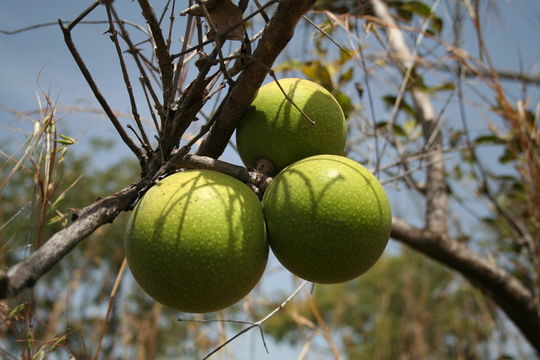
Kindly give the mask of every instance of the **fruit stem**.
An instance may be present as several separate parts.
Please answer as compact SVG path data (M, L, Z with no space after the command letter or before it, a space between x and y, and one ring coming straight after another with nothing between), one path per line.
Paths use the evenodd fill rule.
M274 171L274 167L273 163L269 160L265 158L259 158L261 159L257 160L255 169L259 172L267 176L272 176Z

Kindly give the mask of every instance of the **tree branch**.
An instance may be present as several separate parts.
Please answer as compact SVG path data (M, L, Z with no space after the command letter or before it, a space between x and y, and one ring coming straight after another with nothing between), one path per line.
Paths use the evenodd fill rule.
M444 154L442 148L442 138L439 131L439 122L428 94L412 84L411 92L415 106L417 110L418 118L423 128L423 133L427 146L426 151L428 151L427 160L428 164L427 168L426 195L427 200L426 209L426 229L441 234L447 234L447 203ZM385 29L390 47L396 50L395 61L407 71L403 83L407 82L415 63L416 55L411 53L404 38L402 33L397 26L386 4L381 0L371 0L375 14L386 25Z
M162 34L160 25L156 17L152 7L147 0L139 0L138 2L142 10L142 13L149 26L155 48L155 53L159 66L161 75L163 91L163 105L168 108L173 100L172 95L174 94L173 89L173 81L174 69L171 57L168 50L168 47Z
M392 237L428 256L459 272L496 303L504 311L520 330L530 343L540 354L540 316L537 308L534 294L530 291L516 278L495 264L480 257L454 239L447 238L447 200L444 162L440 124L428 95L412 83L410 90L423 131L427 163L426 198L427 203L425 216L426 222L424 230L412 226L398 218L393 218ZM405 70L405 75L395 107L397 107L416 62L416 50L412 54L385 3L380 0L371 0L375 14L386 25L385 29L390 47L395 51L393 58L399 66ZM417 48L424 30L422 30L416 43Z
M308 12L315 0L284 0L279 3L278 8L268 24L262 37L253 55L258 61L251 60L239 76L235 86L230 91L219 114L216 122L200 146L197 154L218 158L223 152L238 122L253 100L257 91L275 60L289 41L293 34L295 26L304 13Z
M536 309L534 297L530 290L524 287L518 280L495 264L477 255L455 240L442 239L440 235L414 227L402 219L394 217L393 220L391 236L395 239L460 273L474 285L495 301L498 305L516 325L531 344L540 352L540 318Z
M262 198L262 196L266 188L273 179L253 169L248 169L244 167L232 164L209 157L205 156L191 155L186 155L184 156L172 157L169 162L172 166L184 168L208 169L224 173L233 177L245 183L252 188L257 195Z
M104 224L112 222L121 212L127 210L146 189L153 184L152 180L143 179L138 182L114 194L101 199L86 207L76 213L77 218L69 226L53 235L46 243L24 260L12 267L6 272L0 273L0 300L15 296L25 289L32 286L79 243L94 231ZM168 169L175 168L208 169L224 173L236 178L251 187L260 198L272 179L254 170L231 164L208 157L192 155L186 155L179 152L166 164Z
M73 42L71 35L71 30L63 24L62 20L57 20L63 33L65 42L75 61L91 89L93 93L115 128L123 141L139 159L143 159L143 154L140 148L137 147L133 141L127 134L106 100L100 92L87 67L80 55Z
M146 186L147 182L141 181L114 194L98 200L78 212L76 220L66 228L56 233L42 246L21 262L11 268L5 273L0 274L0 300L15 296L23 290L32 286L79 243L99 227L114 220L120 213L128 208L137 198L139 194Z

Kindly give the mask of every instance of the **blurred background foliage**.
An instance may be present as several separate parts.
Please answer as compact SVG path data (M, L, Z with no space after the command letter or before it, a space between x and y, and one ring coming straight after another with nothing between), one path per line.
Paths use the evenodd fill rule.
M346 359L495 359L528 358L515 334L492 302L457 274L407 248L395 246L395 251L387 252L372 270L356 280L338 285L316 285L311 296L305 295L292 302L263 326L264 333L279 344L289 344L317 358L332 358L333 347ZM4 359L68 359L91 359L103 335L102 359L143 359L200 358L242 325L206 322L211 319L241 319L252 321L260 318L279 305L287 293L259 287L248 299L219 314L189 317L192 321L178 321L179 314L154 302L140 291L130 276L124 278L113 302L109 299L123 260L123 229L128 216L127 212L86 239L32 289L14 299L0 302L0 357ZM313 39L303 57L283 57L274 69L281 76L300 76L322 84L338 99L350 123L348 156L373 166L366 154L374 151L370 144L374 138L385 139L387 149L386 162L407 160L405 167L391 166L381 168L382 175L396 191L412 191L424 173L410 170L409 179L401 172L425 166L418 155L425 145L410 94L406 88L395 121L372 117L368 102L374 101L390 112L398 95L391 79L402 73L377 49L350 46L349 36L363 31L378 36L369 19L373 15L369 1L335 1L319 0L311 17L323 31L340 41L340 51L326 35L307 26ZM21 143L4 136L1 141L0 180L0 263L3 269L23 258L76 216L78 209L135 181L139 175L139 165L128 157L106 167L97 167L91 159L114 150L109 141L94 137L86 151L72 151L79 144L58 126L53 106L48 103L41 116L33 117L34 130L25 134ZM526 284L534 284L534 266L524 243L517 242L508 213L534 235L539 233L539 207L525 169L532 152L539 158L538 149L525 146L519 132L503 122L495 121L472 131L456 119L443 126L446 152L453 157L448 162L447 190L453 205L452 235L492 260ZM428 64L438 62L438 37L455 24L445 24L443 18L431 12L431 3L418 1L386 1L402 26L416 26L428 18L427 33L434 43L418 55L422 60L411 74L414 83L437 97L444 107L448 96L460 97L461 78L452 73L453 60L443 64L442 73L449 76L428 77ZM505 118L501 95L487 81L476 85L492 118ZM512 109L523 114L525 132L534 133L538 128L535 104L514 102ZM381 74L378 82L388 81L392 86L378 98L370 100L365 75ZM347 15L366 19L351 21L348 34L343 35L333 16ZM481 148L497 155L492 169L481 165ZM489 202L493 207L477 208L478 202ZM472 228L463 219L468 217L476 219ZM110 303L110 322L103 321ZM228 350L223 358L237 358Z

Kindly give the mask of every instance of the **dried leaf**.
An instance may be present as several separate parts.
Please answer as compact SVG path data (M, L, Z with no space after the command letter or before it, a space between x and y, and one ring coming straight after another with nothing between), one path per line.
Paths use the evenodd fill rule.
M223 35L223 39L228 40L237 40L242 41L244 38L243 21L242 12L240 8L232 3L231 0L206 0L187 9L182 12L181 15L191 14L197 16L204 16L213 26L218 35ZM210 39L215 36L214 30L212 27L207 35ZM209 20L206 15L209 14Z
M244 33L242 24L243 22L242 12L240 8L232 3L230 0L218 0L215 7L209 11L210 16L218 34L221 34L230 29L236 26L233 30L229 31L223 38L227 40L237 40L242 41L244 38ZM208 35L210 37L214 36L211 30Z

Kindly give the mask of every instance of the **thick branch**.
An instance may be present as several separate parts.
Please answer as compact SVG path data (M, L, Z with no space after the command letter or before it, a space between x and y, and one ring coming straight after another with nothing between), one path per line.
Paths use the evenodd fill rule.
M227 174L251 186L257 195L261 197L272 179L269 177L253 169L248 169L244 167L232 164L209 157L205 156L191 155L184 155L186 156L175 157L171 158L170 163L173 166L184 168L209 169Z
M53 235L47 242L23 261L12 267L5 273L0 275L0 299L16 296L21 291L32 286L80 242L103 224L111 222L123 211L127 209L136 199L139 193L144 187L145 183L141 181L114 194L99 200L84 208L77 214L78 218L69 226Z
M427 167L426 196L427 200L426 213L426 228L430 231L445 235L447 231L447 201L445 177L445 165L439 126L439 122L432 104L427 93L423 92L420 88L413 86L411 92L419 120L422 125L424 138L426 142L427 160ZM375 14L387 25L385 29L390 47L396 51L395 59L406 71L406 76L404 81L408 81L408 76L415 64L415 56L410 51L402 33L397 26L386 4L380 0L371 0Z
M79 243L99 227L114 220L121 212L128 209L142 192L151 185L152 181L143 179L135 184L107 197L100 199L76 213L77 218L69 226L53 235L49 240L26 259L11 268L5 273L0 273L0 300L15 296L25 289L32 286ZM272 179L254 170L231 164L208 157L192 155L183 155L179 151L176 156L172 157L168 164L168 168L186 168L209 169L227 174L234 177L250 186L261 197L264 190Z
M532 74L527 74L510 70L497 69L492 71L490 70L480 70L463 67L462 69L464 77L471 77L493 78L498 77L499 79L506 80L516 81L537 86L540 86L540 76ZM445 64L435 63L424 63L423 65L429 68L456 74L461 70L456 67L453 67Z
M222 154L238 122L253 100L257 91L275 60L287 44L292 36L297 23L304 13L308 11L314 2L313 0L282 0L279 5L274 15L270 21L253 55L258 60L252 60L239 76L235 86L229 93L213 127L200 146L198 154L217 158Z
M391 237L402 242L416 250L460 273L478 288L495 301L500 308L508 315L535 349L540 353L540 318L535 306L535 302L533 294L511 275L493 263L480 257L456 241L447 241L436 234L412 226L400 218L393 218L392 232Z

